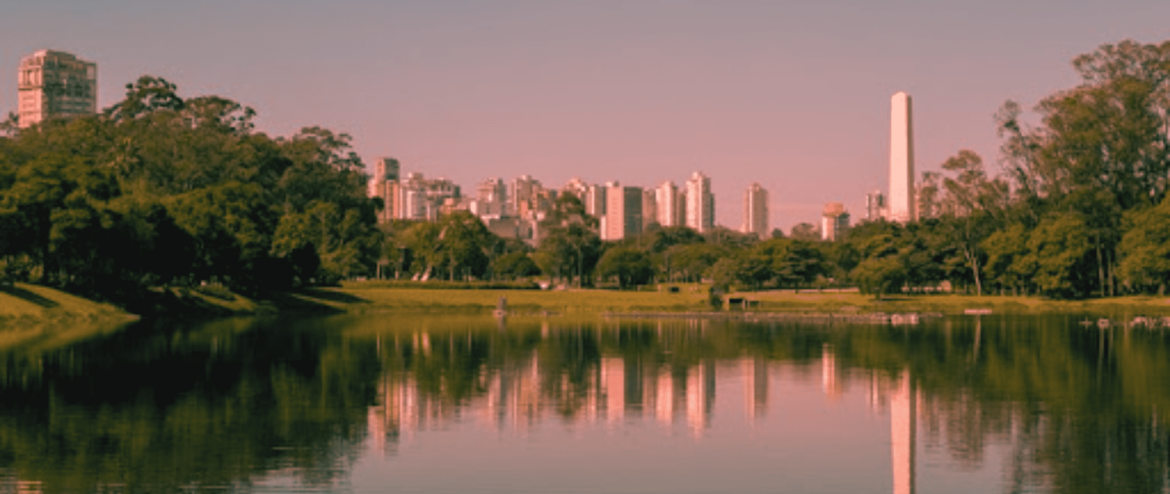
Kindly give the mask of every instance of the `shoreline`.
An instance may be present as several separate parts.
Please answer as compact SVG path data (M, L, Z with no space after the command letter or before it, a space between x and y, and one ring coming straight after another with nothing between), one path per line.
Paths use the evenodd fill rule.
M231 297L213 297L195 290L170 289L158 295L177 303L150 307L140 315L127 308L96 302L45 287L21 283L0 289L0 328L42 329L84 325L128 324L137 320L173 317L212 320L227 317L397 313L493 314L504 297L507 313L544 316L597 315L608 318L692 318L738 320L864 323L887 323L901 315L929 318L947 315L995 315L1062 314L1127 321L1140 316L1153 317L1170 316L1170 297L1134 296L1074 301L1040 299L1035 297L940 294L896 296L879 300L854 292L804 292L782 291L737 292L724 296L724 308L716 311L708 305L706 290L699 284L679 292L659 291L623 291L592 289L552 290L379 286L373 283L354 282L337 287L317 287L278 293L257 301L234 293ZM748 300L750 309L727 308L728 299Z

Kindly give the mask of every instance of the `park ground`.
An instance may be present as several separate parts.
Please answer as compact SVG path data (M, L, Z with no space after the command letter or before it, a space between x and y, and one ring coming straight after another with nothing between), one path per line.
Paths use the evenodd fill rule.
M316 288L283 294L260 302L236 294L209 294L194 290L175 290L175 297L184 301L184 306L209 318L218 316L302 312L362 314L380 312L481 314L495 310L501 297L506 299L509 315L584 315L608 313L655 313L710 312L706 285L675 285L679 290L627 291L602 290L438 289L439 283L418 287L391 287L379 282L352 282L338 287ZM882 301L853 291L829 292L783 290L733 293L726 297L759 301L752 311L795 313L924 313L961 314L970 309L983 309L995 314L1073 314L1121 318L1139 315L1155 316L1170 315L1170 297L1134 296L1076 301L1049 300L1036 297L941 294L885 297ZM0 349L85 333L119 327L139 317L121 308L80 298L51 288L19 283L12 286L0 286Z

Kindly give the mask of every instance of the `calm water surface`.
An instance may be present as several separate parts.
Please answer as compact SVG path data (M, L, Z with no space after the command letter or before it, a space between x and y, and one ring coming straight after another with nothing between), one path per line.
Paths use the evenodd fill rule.
M229 320L194 326L147 324L73 343L49 342L0 351L0 492L434 492L647 493L736 492L850 493L1075 492L1163 493L1170 491L1170 440L1165 410L1170 409L1170 341L1160 332L1084 329L1071 318L952 318L910 327L804 325L715 321L509 318L505 323L488 317L381 315L289 321Z

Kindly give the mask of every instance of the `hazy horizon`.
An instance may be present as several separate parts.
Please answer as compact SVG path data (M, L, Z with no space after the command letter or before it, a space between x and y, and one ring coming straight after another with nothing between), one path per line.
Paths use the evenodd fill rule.
M932 170L963 147L975 150L994 170L999 148L992 116L1007 98L1030 108L1039 98L1079 82L1069 63L1074 56L1126 38L1155 43L1170 38L1170 2L1013 2L901 1L876 5L869 2L717 2L654 0L631 2L467 1L340 1L329 3L266 0L198 2L121 0L79 5L67 0L15 1L0 4L0 113L16 111L16 75L20 57L43 48L64 50L97 63L100 108L122 99L125 84L146 73L176 82L183 97L215 93L257 109L259 130L287 136L304 126L319 125L352 135L355 149L369 167L381 155L398 158L404 171L451 178L468 192L484 177L529 174L556 189L571 177L652 187L668 179L681 185L694 170L711 176L719 223L735 229L741 225L743 190L755 180L769 190L772 228L817 221L824 202L843 201L855 218L864 216L864 193L887 189L889 97L902 90L914 97L916 173Z

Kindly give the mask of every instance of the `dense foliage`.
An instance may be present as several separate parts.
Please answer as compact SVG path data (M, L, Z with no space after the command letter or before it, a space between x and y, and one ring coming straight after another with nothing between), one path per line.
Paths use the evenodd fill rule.
M1170 206L1165 201L1170 160L1170 42L1156 45L1126 41L1077 57L1073 63L1083 82L1039 101L1034 119L1009 100L995 117L1003 142L1000 173L989 173L980 155L964 149L921 178L918 189L920 220L907 224L863 222L837 242L821 242L815 225L804 223L763 240L720 227L701 234L684 227L650 226L644 234L617 242L602 242L597 223L573 194L562 194L535 232L539 249L517 239L501 239L467 211L449 213L436 222L402 221L376 227L376 203L364 197L365 170L345 135L312 126L289 138L273 138L254 130L252 109L216 96L181 99L172 83L147 76L128 86L125 99L98 116L50 122L18 132L10 119L0 128L0 208L0 256L5 276L38 280L84 294L111 298L157 286L221 283L244 292L262 292L356 277L462 280L512 280L542 274L561 285L625 287L655 282L712 280L720 289L850 285L875 295L944 289L1078 298L1140 292L1164 293L1170 269Z
M99 115L64 121L51 121L16 132L9 124L6 138L0 138L0 253L7 276L32 279L94 296L126 299L146 287L219 283L247 292L260 292L366 274L377 259L380 235L373 227L376 206L364 197L364 166L350 149L348 136L317 127L307 128L289 138L273 138L253 130L254 111L218 96L181 99L172 83L152 77L143 77L127 87L126 99Z

